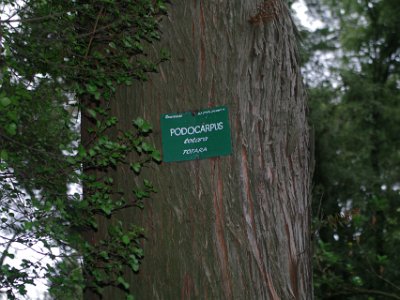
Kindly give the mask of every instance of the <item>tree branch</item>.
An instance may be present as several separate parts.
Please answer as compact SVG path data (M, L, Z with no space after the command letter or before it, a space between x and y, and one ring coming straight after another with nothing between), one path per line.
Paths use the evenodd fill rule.
M0 267L3 266L6 256L7 258L8 251L11 246L11 245L15 240L18 235L18 233L14 233L14 234L10 240L9 238L9 240L6 247L3 252L0 258Z
M64 14L64 12L62 13L56 13L44 16L38 17L29 18L21 19L16 19L12 20L12 19L15 15L19 13L20 12L17 12L15 13L4 20L0 20L1 23L11 24L12 23L28 23L46 20L48 19L52 19L53 18Z
M102 6L96 18L95 24L92 32L91 35L90 39L85 56L86 59L88 55L90 51L90 50L94 37L94 36L96 32L100 17L103 11L104 7Z
M400 296L398 296L398 295L385 292L377 290L373 290L360 288L353 288L352 290L358 293L363 294L368 294L379 295L387 297L393 299L398 299L400 300Z

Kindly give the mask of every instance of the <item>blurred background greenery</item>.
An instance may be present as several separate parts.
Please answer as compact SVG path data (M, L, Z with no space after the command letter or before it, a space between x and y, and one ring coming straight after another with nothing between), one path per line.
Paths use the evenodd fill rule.
M400 1L393 0L305 0L310 15L318 21L318 28L301 29L302 41L303 71L309 90L311 124L315 133L315 166L313 194L314 279L315 299L400 299L400 112Z

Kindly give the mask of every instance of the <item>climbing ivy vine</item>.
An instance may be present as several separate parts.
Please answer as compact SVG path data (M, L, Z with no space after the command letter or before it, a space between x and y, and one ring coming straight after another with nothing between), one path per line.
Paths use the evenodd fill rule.
M134 176L139 176L144 166L162 161L160 154L147 139L152 130L151 125L139 117L133 120L131 130L117 130L118 119L111 114L110 106L119 85L130 85L135 80L146 81L149 73L157 71L157 65L168 58L168 51L150 52L151 44L160 38L159 23L167 8L163 0L98 0L94 1L36 0L2 0L0 4L1 13L0 34L0 156L1 222L0 291L12 300L27 293L26 286L35 283L36 278L45 278L49 281L51 294L58 299L75 299L88 290L101 295L104 288L111 286L125 291L128 300L133 298L129 285L124 278L126 267L137 273L143 254L140 241L144 234L143 229L135 225L124 224L113 217L118 211L132 207L144 208L145 201L155 190L149 180L141 179L142 184L134 187L130 195L120 193L116 188L111 173L122 165L129 165ZM30 248L39 259L21 259L11 250L19 247ZM91 239L103 221L109 221L108 232L95 240ZM54 264L45 263L44 257L50 258ZM76 191L71 191L71 186L79 187Z

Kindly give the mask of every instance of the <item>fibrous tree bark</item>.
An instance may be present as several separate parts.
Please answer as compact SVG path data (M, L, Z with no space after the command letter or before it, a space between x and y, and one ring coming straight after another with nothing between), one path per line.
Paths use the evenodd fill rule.
M128 128L135 116L142 116L154 124L154 142L161 148L160 115L223 105L229 108L233 152L230 156L176 163L164 163L146 172L159 192L146 203L142 212L124 211L122 217L137 223L139 218L146 230L145 258L138 275L133 275L131 284L138 299L312 299L310 232L310 181L311 171L306 99L301 77L296 45L295 29L284 1L270 0L265 2L216 0L210 1L195 0L191 1L174 1L162 26L162 41L157 47L166 47L171 53L171 60L161 65L159 71L147 82L119 89L113 109L121 121L119 126ZM128 172L119 169L116 176L120 189L132 189L134 179L127 177Z

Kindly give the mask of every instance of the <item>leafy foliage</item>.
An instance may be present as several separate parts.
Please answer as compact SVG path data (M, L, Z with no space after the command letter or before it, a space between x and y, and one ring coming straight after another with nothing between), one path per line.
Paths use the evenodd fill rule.
M313 47L322 53L335 54L335 61L327 76L310 90L312 119L316 134L316 161L314 197L315 227L315 290L317 299L399 299L400 288L398 267L400 263L397 251L400 245L399 235L400 229L399 181L400 163L398 133L400 129L399 106L400 37L399 7L397 1L388 0L374 1L327 1L315 7L327 24L327 28L319 31Z
M133 173L139 176L142 166L161 160L160 154L147 140L152 127L140 117L133 122L131 130L123 131L116 130L117 118L111 115L109 105L119 85L147 79L147 73L156 71L157 64L169 58L165 51L153 59L149 58L147 51L151 43L160 38L158 27L160 18L166 11L164 1L136 0L65 1L61 0L27 1L1 1L0 6L9 9L2 12L1 31L0 131L1 241L4 251L0 260L0 284L10 300L26 293L26 284L33 284L35 278L44 277L51 281L50 292L56 297L79 298L83 289L101 293L106 286L117 286L129 295L131 291L124 279L125 267L137 273L143 254L139 242L143 235L141 227L124 225L113 216L119 211L133 207L143 207L143 200L149 197L155 190L147 180L133 190L131 195L123 195L116 188L110 173L121 165L131 165ZM15 258L10 248L17 244L31 248L43 257L48 257L56 262L56 267L37 261L24 260L9 264ZM110 222L108 233L96 235L101 222ZM70 193L70 185L83 186L84 193ZM136 153L137 161L131 162L132 153ZM80 116L82 120L81 135L78 126Z

